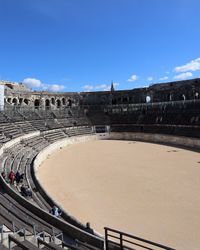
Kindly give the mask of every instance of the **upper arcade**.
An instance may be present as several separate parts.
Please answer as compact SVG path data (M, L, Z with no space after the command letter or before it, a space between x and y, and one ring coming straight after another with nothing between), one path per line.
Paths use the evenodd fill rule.
M110 91L84 92L60 92L36 91L31 90L21 83L5 81L0 81L0 105L6 108L30 108L51 109L53 110L62 108L82 106L114 105L127 104L134 104L163 102L180 101L192 100L200 98L200 77L195 79L164 83L154 84L148 87L137 88L130 90L114 90L113 84Z

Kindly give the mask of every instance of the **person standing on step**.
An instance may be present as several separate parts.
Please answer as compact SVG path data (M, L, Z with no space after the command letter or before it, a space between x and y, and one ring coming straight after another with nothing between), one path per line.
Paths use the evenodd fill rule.
M11 170L8 176L8 178L10 182L10 184L14 185L12 184L14 184L15 176L14 172Z

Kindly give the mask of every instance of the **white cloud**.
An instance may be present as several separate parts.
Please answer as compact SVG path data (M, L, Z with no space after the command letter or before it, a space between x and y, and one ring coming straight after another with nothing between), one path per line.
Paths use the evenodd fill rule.
M148 81L152 81L153 79L152 75L151 77L150 75L147 79Z
M26 78L21 82L30 89L37 89L44 90L52 92L59 92L65 89L64 85L52 84L53 85L49 84L46 84L41 82L41 80L34 78Z
M188 63L184 65L175 67L174 71L177 72L185 72L192 71L196 71L200 70L200 58L196 58L198 59L193 60Z
M108 85L102 90L105 91L110 91L111 89L112 88Z
M168 76L164 76L164 77L159 78L159 80L164 81L164 80L168 80L169 77Z
M128 82L132 82L137 80L138 78L138 76L136 75L131 75L131 76L128 80Z
M63 90L64 90L65 86L64 88L64 85L52 84L54 85L48 85L47 90L53 92L59 92Z
M108 85L104 84L100 84L102 85L97 85L96 84L95 89L103 89L108 87Z
M97 90L110 91L111 87L111 85L102 84L100 85L96 85L94 88ZM118 84L120 83L113 83L114 88L115 88L120 85Z
M85 85L81 88L83 88L85 92L89 92L93 90L100 91L110 91L111 87L111 85L104 84L101 84L97 85ZM115 88L120 85L118 84L120 83L113 83L114 88Z
M91 85L84 85L83 87L84 91L89 92L93 90L95 88Z
M42 82L40 80L33 78L25 78L22 82L26 87L31 88L38 88L42 87Z
M98 85L97 85L94 87L96 91L97 90L102 91L102 90L105 91L109 91L111 87L110 85L102 84Z
M182 73L178 75L174 76L174 79L179 80L184 80L193 76L194 75L190 72L184 72L186 73Z

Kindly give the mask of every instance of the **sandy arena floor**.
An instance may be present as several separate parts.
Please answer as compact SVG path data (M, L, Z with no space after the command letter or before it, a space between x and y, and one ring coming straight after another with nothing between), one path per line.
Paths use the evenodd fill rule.
M163 146L147 143L123 141L108 141L95 141L73 145L59 150L48 158L39 169L38 176L42 184L49 194L61 204L66 211L84 223L89 221L94 229L103 234L103 227L108 226L117 229L182 250L196 250L200 249L200 157L199 153L171 147Z

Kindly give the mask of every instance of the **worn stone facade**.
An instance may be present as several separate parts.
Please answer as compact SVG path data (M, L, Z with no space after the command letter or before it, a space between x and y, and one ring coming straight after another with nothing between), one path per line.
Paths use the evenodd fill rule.
M57 109L70 107L75 106L79 104L79 94L77 93L69 93L65 92L61 93L53 93L45 91L32 91L28 89L22 84L7 82L3 81L5 82L0 82L2 85L3 83L5 87L4 94L5 97L4 101L5 109L14 108L12 107L19 108L28 108L49 109Z
M86 105L106 105L113 104L111 105L120 104L135 104L151 102L165 102L174 101L187 100L200 99L200 78L196 79L165 83L159 84L155 84L149 87L132 89L133 90L114 91L94 92L82 93L81 104Z
M165 102L174 101L200 99L200 78L195 79L175 82L164 83L160 84L155 84L149 87L118 91L111 89L111 91L87 92L80 92L82 93L72 92L55 93L44 91L32 91L26 88L23 84L4 81L0 81L5 87L5 97L4 104L7 109L15 107L24 108L52 109L61 109L69 107L78 106L93 106L123 104L135 104L151 102Z

